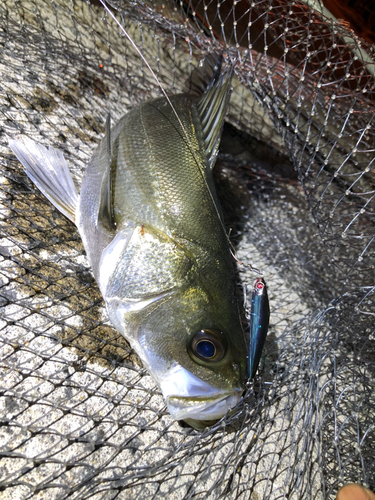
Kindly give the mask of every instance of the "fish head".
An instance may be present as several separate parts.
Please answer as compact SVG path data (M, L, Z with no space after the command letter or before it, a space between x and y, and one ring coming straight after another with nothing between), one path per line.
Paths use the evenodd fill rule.
M220 254L216 259L211 253L195 250L194 259L188 249L176 244L163 235L151 232L148 228L140 230L130 228L128 233L119 233L102 256L99 281L111 321L116 328L130 343L161 389L172 417L177 420L210 421L220 419L239 402L247 376L247 349L235 292L235 279L230 258L226 260Z
M246 345L236 302L227 300L219 303L208 296L200 287L190 287L184 290L174 291L159 297L133 317L133 324L127 326L137 332L134 338L133 346L160 387L172 417L177 420L187 420L190 425L199 428L199 424L205 421L211 422L221 418L240 401L246 377Z

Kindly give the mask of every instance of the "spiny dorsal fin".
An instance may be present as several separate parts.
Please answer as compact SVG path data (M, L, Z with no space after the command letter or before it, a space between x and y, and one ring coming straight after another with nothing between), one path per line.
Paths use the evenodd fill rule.
M189 94L194 97L201 97L215 82L219 77L221 72L223 57L222 53L213 53L206 56L197 67L193 69L185 85L183 92Z
M202 66L200 66L193 71L186 85L185 90L191 94L200 98L196 106L201 123L206 152L210 167L213 167L216 159L222 131L224 120L226 114L231 92L231 81L233 73L233 66L223 69L223 56L220 54L211 54L205 58Z
M115 226L114 213L113 201L112 184L113 174L112 170L111 151L111 118L109 113L105 124L106 133L105 134L106 144L107 168L102 189L102 194L99 207L98 215L98 219L101 219L101 222L108 224L110 229L113 229Z

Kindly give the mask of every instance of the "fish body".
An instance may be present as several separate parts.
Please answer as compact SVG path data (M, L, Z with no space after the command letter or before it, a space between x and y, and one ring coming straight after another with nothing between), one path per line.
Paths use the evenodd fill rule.
M99 145L85 171L79 196L69 184L69 172L60 152L27 142L12 141L10 145L24 166L29 176L54 204L77 224L94 274L104 298L111 322L133 347L160 387L172 416L177 420L184 419L194 426L194 422L212 421L222 417L239 401L246 378L246 359L247 345L241 323L236 297L236 282L231 254L213 181L212 173L230 93L231 69L222 70L220 56L212 55L190 78L187 92L146 102L130 111L111 130L108 124L106 135ZM66 179L66 186L61 191L61 179Z
M198 115L192 97L183 94L171 97L171 102L189 137L185 137L169 103L163 98L144 103L123 117L111 133L111 161L115 166L114 207L115 229L109 229L107 220L99 217L101 194L106 185L107 140L103 140L89 166L82 183L77 224L84 241L93 270L102 292L112 323L130 342L161 387L173 416L178 419L205 417L219 418L240 396L244 378L243 355L245 343L236 300L234 271L226 234L223 228L210 165L205 150ZM190 345L194 335L203 330L219 332L226 351L223 359L216 362L191 359ZM207 393L212 397L224 392L230 399L229 406L223 401L217 411L211 407L206 416L201 403L191 410L190 393L203 400ZM201 392L194 392L191 386L202 385Z

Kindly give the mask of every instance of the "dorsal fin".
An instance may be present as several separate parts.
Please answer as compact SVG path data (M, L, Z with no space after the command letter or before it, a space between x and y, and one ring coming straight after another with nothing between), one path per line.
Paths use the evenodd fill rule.
M111 117L109 113L108 115L105 127L106 131L105 133L107 162L106 173L103 184L98 214L98 219L101 219L101 222L109 225L110 230L115 227L112 186L113 173L112 171L111 148Z
M198 66L193 69L185 85L183 92L189 94L194 97L201 97L215 82L219 78L221 71L223 56L221 53L211 53L204 58Z
M206 153L210 167L213 168L216 158L224 121L227 110L231 92L231 81L233 73L233 66L229 67L223 68L223 55L214 53L205 58L202 65L197 67L192 73L185 87L185 91L199 98L196 106L201 124Z

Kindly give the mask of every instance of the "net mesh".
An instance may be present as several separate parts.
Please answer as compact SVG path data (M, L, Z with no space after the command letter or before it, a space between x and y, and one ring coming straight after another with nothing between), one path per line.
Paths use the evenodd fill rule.
M134 498L332 499L342 484L356 481L375 489L375 450L374 211L375 180L374 175L374 48L353 32L347 23L332 18L322 5L285 0L152 2L111 2L118 25L99 3L74 0L3 0L0 6L0 166L1 170L0 207L0 364L0 498L5 499L129 499ZM173 421L155 384L125 340L111 327L76 229L32 186L8 146L8 137L28 136L35 141L62 149L79 186L81 174L103 132L109 110L114 122L142 100L161 94L157 84L119 26L125 27L169 93L181 91L192 68L209 52L223 49L226 59L236 61L234 88L215 175L227 222L241 263L239 290L251 290L256 274L250 266L262 270L269 288L271 324L258 376L235 411L216 425L199 432Z

